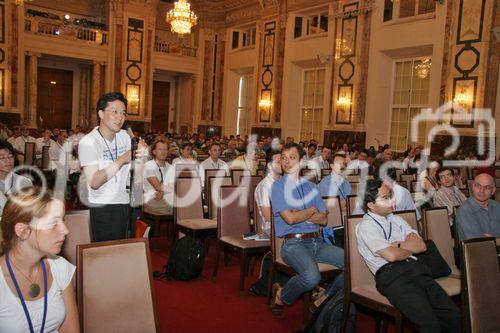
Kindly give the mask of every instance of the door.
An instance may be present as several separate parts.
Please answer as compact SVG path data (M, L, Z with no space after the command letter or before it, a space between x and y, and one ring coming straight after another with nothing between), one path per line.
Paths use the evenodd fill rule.
M169 110L170 82L154 81L153 84L152 112L152 120L151 126L153 132L168 132L169 118Z
M73 71L49 68L38 67L37 100L37 123L40 128L47 128L51 129L56 128L71 129L73 93Z

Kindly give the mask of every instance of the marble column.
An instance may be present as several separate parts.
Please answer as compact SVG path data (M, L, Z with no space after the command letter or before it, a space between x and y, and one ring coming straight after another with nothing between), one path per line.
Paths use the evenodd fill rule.
M78 124L89 130L90 125L89 120L89 102L88 104L89 96L89 91L88 87L89 83L89 70L88 66L84 65L80 65L80 88L79 103Z
M27 126L33 128L37 128L37 85L38 79L37 75L38 65L38 57L41 55L39 54L29 52L28 55L28 104L26 108L26 113L24 118Z
M98 100L101 94L101 63L95 61L92 65L92 69L91 98L91 104L90 109L95 108ZM92 127L98 125L97 112L90 112L90 122L89 127Z

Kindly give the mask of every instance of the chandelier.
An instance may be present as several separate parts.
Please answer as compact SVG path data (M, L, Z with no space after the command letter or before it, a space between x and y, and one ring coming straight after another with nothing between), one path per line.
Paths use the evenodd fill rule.
M187 0L179 0L174 3L174 8L169 11L166 16L166 20L171 26L171 31L180 35L187 34L191 33L192 26L196 25L198 19L195 13L190 9L191 5Z
M423 60L419 63L419 64L415 66L416 73L417 77L421 79L425 79L428 75L432 64L430 58L428 58Z

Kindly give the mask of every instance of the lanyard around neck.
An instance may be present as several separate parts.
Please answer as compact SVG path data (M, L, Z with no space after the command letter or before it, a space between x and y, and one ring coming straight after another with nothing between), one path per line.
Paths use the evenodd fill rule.
M377 225L379 225L382 230L384 234L384 237L388 242L391 237L392 233L392 224L393 223L389 222L390 228L389 232L389 236L387 236L387 234L385 230L381 224L372 216L368 213L367 215L374 221L375 221Z
M26 317L31 333L34 333L34 330L30 315L18 283L16 279L10 263L9 256L7 252L6 257L6 265L8 269L10 276L15 287ZM45 264L43 260L41 262L43 276L44 298L44 309L43 316L40 333L43 333L45 325L47 313L47 276Z
M158 169L160 173L161 178L161 182L163 185L163 178L164 180L163 175L163 173L160 166L156 160L155 158L154 160L155 162L158 167Z
M115 134L115 155L117 156L113 156L113 154L106 140L101 132L98 127L98 129L97 130L105 143L106 146L110 154L112 161L114 162L117 160L118 156L117 143L117 139Z

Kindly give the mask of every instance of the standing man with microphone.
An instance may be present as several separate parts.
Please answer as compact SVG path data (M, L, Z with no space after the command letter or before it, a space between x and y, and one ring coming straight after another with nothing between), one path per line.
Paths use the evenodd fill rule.
M90 205L90 218L93 240L95 242L121 239L125 238L130 217L130 196L129 192L130 162L132 158L131 137L122 129L127 113L127 100L121 92L113 92L102 95L98 100L96 110L99 120L99 125L81 139L79 146L79 158L86 179L88 191L88 201ZM146 145L143 140L139 140L138 149L145 149Z

